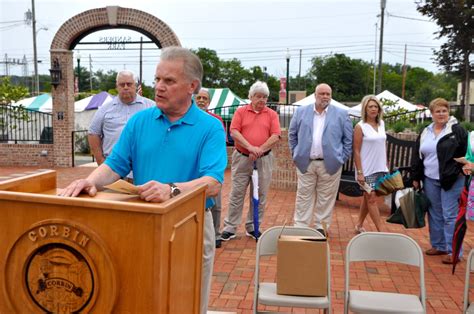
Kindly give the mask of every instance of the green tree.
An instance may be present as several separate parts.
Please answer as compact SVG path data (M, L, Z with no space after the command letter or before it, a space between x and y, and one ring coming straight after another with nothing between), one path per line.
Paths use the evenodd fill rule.
M472 0L459 0L455 1L435 0L417 0L417 10L424 15L428 16L436 22L441 29L436 33L438 38L445 40L440 49L435 51L437 63L447 71L457 73L463 82L462 91L461 105L465 105L468 98L471 72L471 66L469 58L473 48L473 44L472 40L474 25L474 8L472 4ZM470 106L465 106L465 115L470 121Z
M27 110L23 106L7 107L5 106L24 98L29 95L28 89L22 86L16 86L11 83L10 77L4 77L0 79L0 115L9 117L6 119L0 119L0 130L1 140L5 140L8 139L8 131L10 131L17 128L17 123L21 123L21 121L28 121L30 118Z
M200 59L203 66L204 73L203 78L202 85L205 87L214 88L219 84L220 78L220 71L221 61L217 55L216 51L206 48L199 48L193 51Z
M220 71L221 75L219 83L219 87L227 87L229 88L240 97L247 98L249 88L251 83L254 83L249 81L250 75L249 71L244 68L239 60L235 58L230 60L222 61L220 67Z
M29 96L28 89L22 86L12 85L10 77L4 77L0 79L0 105L7 105L13 102L15 102L28 96Z
M155 99L155 95L154 88L150 86L148 86L144 84L142 84L142 96L150 99L153 100Z
M90 91L91 90L90 85L90 78L91 74L87 69L87 68L81 66L80 69L80 78L78 75L78 68L76 67L75 66L74 71L75 77L79 77L79 91L82 92ZM96 84L96 81L93 76L93 88Z
M255 81L259 80L267 82L270 90L270 96L269 101L278 102L279 85L279 81L276 77L266 74L261 67L255 66L249 69L244 68L238 59L222 60L218 57L216 52L213 50L205 48L199 48L193 51L199 56L203 65L204 72L203 83L203 87L216 88L229 88L240 97L247 98L249 88Z
M334 99L352 101L359 101L366 93L368 89L369 80L367 79L370 73L370 64L360 59L352 59L343 54L335 54L323 57L316 57L312 59L312 65L308 73L309 79L318 84L323 82L329 84L332 88L333 95ZM314 86L308 86L307 88L314 92Z
M116 81L117 71L113 70L109 70L105 74L103 70L99 70L95 72L95 77L97 78L98 84L98 90L103 91L115 90L116 86Z

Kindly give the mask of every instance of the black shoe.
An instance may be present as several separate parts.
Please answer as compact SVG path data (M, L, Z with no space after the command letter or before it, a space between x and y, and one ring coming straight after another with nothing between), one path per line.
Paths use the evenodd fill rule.
M261 235L261 233L259 230L257 234L256 235L255 231L250 231L252 232L246 231L246 235L253 238L253 239L258 240L258 239Z
M327 237L327 235L324 230L324 229L319 228L317 229L316 230L321 233L324 237Z
M234 238L237 236L233 233L232 233L224 231L221 235L221 240L224 241L229 241L229 240Z
M222 244L222 239L216 239L215 243L215 247L217 248L221 248Z

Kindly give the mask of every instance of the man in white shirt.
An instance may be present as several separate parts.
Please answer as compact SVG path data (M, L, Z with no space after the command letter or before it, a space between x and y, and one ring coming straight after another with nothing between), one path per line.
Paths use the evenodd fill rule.
M297 169L298 183L294 219L295 226L310 226L313 216L316 229L322 232L322 222L326 223L328 228L331 222L332 213L338 190L342 166L352 153L352 139L353 129L347 111L330 104L332 95L331 87L325 83L315 86L315 103L297 108L292 118L288 133L290 150Z

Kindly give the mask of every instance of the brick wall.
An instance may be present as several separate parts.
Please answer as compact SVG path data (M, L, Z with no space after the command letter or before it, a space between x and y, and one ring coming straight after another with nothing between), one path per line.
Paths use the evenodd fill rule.
M288 131L285 129L283 129L280 141L276 145L272 151L274 154L275 159L272 177L271 188L282 189L292 191L296 191L297 183L296 168L293 162L290 152L288 142Z
M54 165L54 152L52 144L0 144L0 165L5 166L32 166L42 168L52 168ZM46 152L46 155L41 154Z

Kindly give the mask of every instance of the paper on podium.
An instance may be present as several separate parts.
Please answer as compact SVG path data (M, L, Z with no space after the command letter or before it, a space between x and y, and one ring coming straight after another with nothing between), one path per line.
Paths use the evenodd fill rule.
M138 187L124 180L119 180L111 184L105 186L103 187L117 192L135 195L139 195L138 188Z

